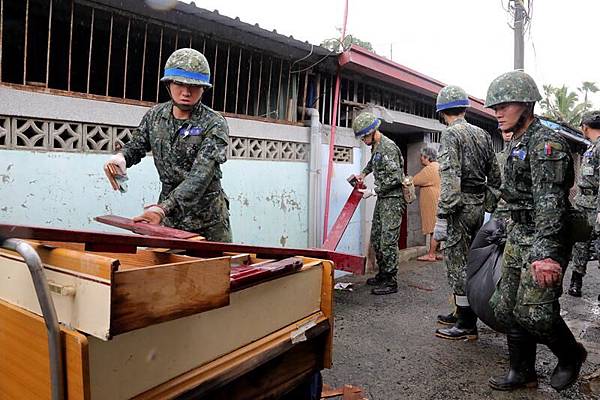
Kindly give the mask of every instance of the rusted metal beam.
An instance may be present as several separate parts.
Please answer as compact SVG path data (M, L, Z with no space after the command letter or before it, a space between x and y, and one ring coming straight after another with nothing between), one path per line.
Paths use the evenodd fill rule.
M112 45L113 29L114 17L111 13L110 24L109 43L108 48L107 73L106 84L106 88L105 93L107 97L108 95L109 90L110 74L111 57L112 51Z
M126 98L127 77L128 67L128 58L129 40L130 34L131 18L128 18L127 32L126 39L125 57L124 66L124 75L123 94L123 98Z
M266 102L266 110L265 117L270 118L270 108L271 104L270 100L271 84L272 71L273 65L273 57L270 58L270 63L268 75L267 91Z
M52 19L53 9L53 0L50 0L49 8L48 27L47 49L46 70L45 86L48 87L49 81L50 52L51 46ZM0 40L0 47L2 47L1 42Z
M239 50L238 66L237 71L237 78L236 91L235 104L234 113L237 114L238 110L239 91L240 85L241 65L242 56L243 52L242 47L240 47Z
M72 55L72 46L74 15L74 0L71 0L70 26L69 31L69 48L68 67L67 90L67 91L71 92L71 77Z
M263 56L261 53L261 56L259 66L259 76L257 93L256 102L256 110L255 115L258 116L259 114L260 99L262 79L262 72L263 60Z
M215 51L213 67L213 84L211 92L211 108L214 108L214 104L216 91L216 86L217 66L217 61L219 45L219 42L215 42Z
M277 119L279 119L279 111L281 104L280 102L281 98L281 82L283 70L283 60L280 60L280 64L279 75L278 83L277 102L277 111L278 109Z
M140 95L140 100L144 100L143 99L144 79L145 75L146 49L147 47L147 38L148 24L147 22L145 23L144 40L142 58L141 76ZM124 90L124 98L126 94L126 90Z
M308 70L305 71L304 86L303 95L302 106L302 110L301 121L304 121L307 105L306 106L307 96L308 82L309 74Z
M24 53L23 74L23 82L24 86L27 82L26 80L27 70L27 60L28 46L28 42L29 12L29 0L26 0L26 4L25 25L25 29L24 34L25 38L24 43Z
M249 99L250 95L250 91L252 74L252 67L253 55L251 52L249 60L248 74L247 89L246 98L245 111L245 115L248 115Z
M363 194L359 191L365 188L365 185L356 184L353 189L334 224L329 232L326 240L321 248L334 251L337 247L350 221L362 199Z
M161 28L160 40L159 45L159 56L158 60L157 77L156 96L155 100L158 104L160 85L161 70L162 60L162 53L163 41L164 29L162 26Z
M225 78L224 90L223 111L226 111L227 100L228 80L229 63L230 59L230 52L231 46L232 45L228 44L227 52Z
M91 64L91 60L93 44L94 29L95 15L95 10L96 9L92 8L91 20L90 35L89 46L88 57L87 80L86 89L86 93L90 93L90 86Z

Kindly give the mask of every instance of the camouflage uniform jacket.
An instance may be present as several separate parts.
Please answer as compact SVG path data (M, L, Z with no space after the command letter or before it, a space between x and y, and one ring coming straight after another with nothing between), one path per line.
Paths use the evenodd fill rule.
M577 185L579 189L577 196L575 198L575 203L577 206L589 209L595 209L597 205L597 196L600 179L600 173L599 169L600 165L600 149L599 140L596 140L588 147L583 155L581 162Z
M438 159L440 166L441 188L440 199L438 205L438 216L443 218L459 211L464 204L483 204L486 185L496 190L500 189L501 181L500 172L497 160L494 154L490 135L482 129L470 124L464 118L459 118L448 125L446 129L442 132L440 153Z
M218 113L201 103L195 106L189 119L185 121L175 119L172 113L172 101L155 105L146 113L131 140L121 149L129 168L139 162L151 150L162 185L162 189L159 199L159 205L164 208L169 225L190 230L201 229L219 222L221 210L213 210L214 200L225 197L220 182L222 175L220 165L226 161L229 132L226 120Z
M397 197L404 199L402 184L404 177L404 162L403 157L399 148L393 141L382 134L380 142L373 145L371 157L368 163L362 171L365 176L372 172L374 173L375 187L375 191L380 198L393 197Z
M520 138L513 138L504 173L504 181L501 189L502 195L512 213L527 214L529 221L521 222L529 226L534 233L529 259L530 262L547 258L551 258L561 263L565 263L569 246L563 238L569 203L568 194L574 182L573 161L568 144L561 135L542 125L536 118Z
M509 143L505 143L502 151L496 153L496 156L498 163L501 175L502 181L504 180L504 171L506 163L510 150ZM501 197L498 202L496 210L494 212L494 218L503 218L507 219L510 218L510 212L505 201Z

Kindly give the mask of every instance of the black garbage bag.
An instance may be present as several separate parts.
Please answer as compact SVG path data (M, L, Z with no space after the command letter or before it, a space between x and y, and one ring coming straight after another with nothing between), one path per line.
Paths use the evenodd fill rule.
M489 305L489 301L501 276L502 257L506 238L504 223L500 220L491 219L481 227L474 240L469 251L467 262L467 279L466 288L468 300L471 307L480 320L493 329L502 333L506 333L501 324L497 321L491 308Z

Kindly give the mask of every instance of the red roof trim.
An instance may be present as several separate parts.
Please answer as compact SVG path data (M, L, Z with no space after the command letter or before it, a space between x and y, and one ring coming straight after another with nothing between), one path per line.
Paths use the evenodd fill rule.
M414 90L423 94L435 97L440 90L446 85L439 81L402 65L375 54L357 45L352 45L348 50L341 53L338 57L338 62L341 67L355 70L371 75L388 82ZM472 110L478 114L488 118L496 119L493 111L484 107L484 101L473 96L469 96Z

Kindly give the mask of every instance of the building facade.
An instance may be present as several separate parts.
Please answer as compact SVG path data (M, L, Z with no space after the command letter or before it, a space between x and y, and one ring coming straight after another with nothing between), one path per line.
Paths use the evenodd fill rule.
M353 45L339 55L323 48L181 2L173 10L162 12L147 7L144 2L125 2L118 0L0 0L0 197L0 219L5 222L85 229L108 229L93 222L93 217L102 214L137 215L144 204L154 203L161 188L150 156L129 171L130 181L128 194L112 193L101 168L105 159L128 141L148 107L168 99L168 94L159 81L167 56L178 47L194 47L205 54L211 66L213 88L204 95L203 102L226 116L230 127L229 161L224 165L224 188L230 197L234 242L301 247L318 247L321 242L325 181L337 65L341 65L341 80L336 123L338 127L334 147L334 168L329 225L333 224L351 189L344 178L359 171L369 158L369 150L354 139L351 128L353 118L365 108L377 113L383 118L382 131L398 143L405 155L409 175L420 170L418 155L421 146L437 144L442 127L435 114L435 96L444 84ZM351 222L338 250L354 253L365 253L373 204L366 200ZM416 203L407 210L400 247L424 244ZM500 146L493 117L482 106L481 100L473 98L474 107L467 119L489 131Z

